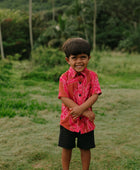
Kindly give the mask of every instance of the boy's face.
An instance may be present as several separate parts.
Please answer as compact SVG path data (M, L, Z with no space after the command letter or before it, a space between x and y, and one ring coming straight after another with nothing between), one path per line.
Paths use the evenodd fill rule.
M82 72L87 66L90 58L91 57L86 54L79 54L77 55L70 55L70 56L68 59L67 57L65 58L68 64L77 72Z

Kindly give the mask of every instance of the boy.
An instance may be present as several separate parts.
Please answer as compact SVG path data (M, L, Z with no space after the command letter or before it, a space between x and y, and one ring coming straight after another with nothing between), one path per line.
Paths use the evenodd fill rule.
M81 154L82 168L84 170L88 170L89 168L91 156L90 149L95 147L94 140L94 130L95 126L94 123L95 115L92 111L92 106L96 101L98 97L101 93L100 84L99 86L98 78L96 73L87 69L87 67L90 57L90 51L91 49L89 43L85 40L81 38L71 38L64 43L62 48L66 55L66 60L70 67L68 71L61 75L59 82L59 93L58 97L62 102L62 111L60 119L60 127L59 146L62 147L62 164L63 170L69 170L70 160L71 160L72 150L75 146L75 140L77 137L77 145L80 149Z

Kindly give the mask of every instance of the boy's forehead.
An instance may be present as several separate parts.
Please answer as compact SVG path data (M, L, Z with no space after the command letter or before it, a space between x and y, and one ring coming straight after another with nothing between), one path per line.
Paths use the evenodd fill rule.
M77 56L75 57L80 56L84 56L82 55L87 56L88 56L88 55L84 53L79 53L81 54L71 54L70 57L73 56Z

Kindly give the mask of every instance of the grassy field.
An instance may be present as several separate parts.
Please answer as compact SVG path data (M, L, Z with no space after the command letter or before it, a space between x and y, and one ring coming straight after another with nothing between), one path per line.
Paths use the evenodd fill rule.
M40 79L36 80L32 79L22 79L23 75L30 70L31 64L27 61L20 62L16 61L12 62L6 61L4 62L0 62L0 141L0 169L3 170L61 170L61 149L57 146L59 131L59 119L61 111L61 102L57 99L58 91L58 82L45 81ZM95 134L96 142L96 148L92 150L92 157L90 170L140 170L140 120L140 68L140 55L134 54L124 54L113 52L97 52L95 56L91 60L89 64L89 68L96 71L98 74L103 94L99 98L98 102L92 107L96 114L96 118L95 122L96 126ZM71 163L70 170L81 170L80 154L78 148L74 149Z

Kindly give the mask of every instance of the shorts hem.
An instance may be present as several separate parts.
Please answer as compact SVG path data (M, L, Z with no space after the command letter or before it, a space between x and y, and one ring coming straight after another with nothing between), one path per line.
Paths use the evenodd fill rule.
M96 146L91 147L87 148L77 146L77 148L81 149L86 150L94 149Z

